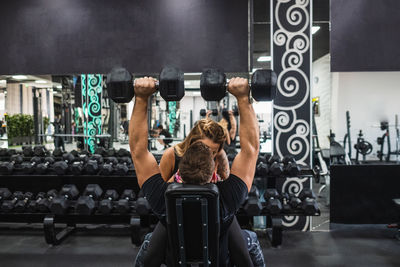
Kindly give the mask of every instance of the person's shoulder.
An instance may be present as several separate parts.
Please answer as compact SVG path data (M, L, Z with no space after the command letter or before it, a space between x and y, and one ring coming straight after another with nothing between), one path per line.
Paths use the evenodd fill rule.
M234 186L238 186L247 188L246 183L239 177L231 173L228 178L223 181L217 183L218 187L222 187L229 186L227 187Z

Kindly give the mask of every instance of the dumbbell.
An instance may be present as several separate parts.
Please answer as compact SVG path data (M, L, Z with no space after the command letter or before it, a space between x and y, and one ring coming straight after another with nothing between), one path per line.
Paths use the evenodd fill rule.
M98 209L100 213L105 214L110 214L113 208L113 201L116 201L118 198L119 197L117 192L115 191L117 190L110 189L106 191L104 195L103 200L100 201Z
M282 205L282 210L287 213L289 213L291 210L289 194L284 192L282 192L280 196L280 198Z
M79 197L76 203L75 209L78 214L84 215L88 215L92 214L92 213L96 207L96 202L101 196L103 192L102 188L97 184L88 184L85 189L82 196Z
M8 149L4 148L0 148L0 157L4 157L8 156Z
M108 154L107 150L103 147L97 147L95 150L94 154L98 154L102 156L103 157L107 157L108 155Z
M104 175L109 175L113 173L115 167L117 166L118 162L117 158L113 157L109 157L108 159L107 157L106 163L104 163L101 169L101 174Z
M23 158L21 155L15 154L16 155L12 155L10 159L12 161L10 162L1 162L0 165L0 174L10 174L13 172L15 165L20 164L23 162Z
M72 163L75 159L75 157L70 153L65 153L62 155L63 161L58 161L53 164L53 169L56 173L58 175L65 175L68 171L69 166L67 165Z
M136 206L135 204L137 214L142 215L148 215L151 211L151 207L148 201L144 196L143 191L139 191L138 197L136 201Z
M254 186L252 186L249 193L248 192L248 197L243 207L243 208L247 215L251 216L255 216L259 215L262 209L263 208L259 198L260 197L258 189Z
M36 145L38 146L34 146L33 150L33 154L36 156L41 157L45 157L46 155L47 150L46 150L45 146L41 145Z
M300 166L297 164L294 157L289 155L287 155L283 157L282 161L284 165L284 173L291 177L295 177L298 176L301 170Z
M132 99L134 95L133 78L132 74L124 68L114 68L107 76L107 80L106 84L109 97L116 103L129 103ZM159 81L160 82L156 82L156 87L159 91L162 98L166 101L179 101L183 98L184 94L184 73L177 68L169 66L163 68L160 74Z
M75 157L75 159L71 166L70 165L71 171L74 175L81 175L84 169L84 166L88 159L87 155L78 155L78 157Z
M297 197L293 194L289 194L290 198L289 205L290 205L292 209L301 209L302 207L302 201Z
M36 167L36 172L39 174L46 174L47 171L52 164L54 164L55 161L53 157L47 157L44 159L44 163L39 163Z
M23 199L24 195L21 191L17 191L12 194L12 199L10 200L4 200L1 205L1 210L5 212L9 212L12 211L15 205L19 200Z
M255 174L258 177L267 177L268 175L269 169L267 164L266 163L264 158L260 156L259 157L257 161L256 169Z
M283 172L283 167L281 163L280 164L280 159L278 155L274 155L270 157L268 161L269 165L269 173L273 176L281 176Z
M207 101L220 101L225 97L227 89L227 84L228 84L225 73L217 69L205 69L202 73L200 79L200 86L201 96ZM250 86L253 98L258 101L270 101L274 98L276 90L276 86L277 78L276 73L271 70L261 69L254 72L252 76Z
M224 118L229 118L229 110L227 108L223 108L221 113ZM239 114L238 108L237 106L233 106L232 109L233 116L237 117Z
M53 151L52 155L54 155L52 156L59 158L57 157L62 157L63 153L64 152L60 149L62 148L55 148Z
M22 153L24 157L32 157L33 154L33 150L31 146L22 146Z
M120 213L124 214L130 211L130 204L129 202L134 200L135 198L135 193L132 191L134 190L126 189L125 189L120 197L120 198L117 203L116 208L117 212Z
M267 188L264 194L264 197L267 202L267 209L272 215L276 215L280 213L282 210L282 205L280 200L279 197L278 191L275 189Z
M115 169L115 173L118 175L124 176L128 174L129 170L129 166L133 163L132 162L131 158L127 157L122 157L119 162L116 166Z
M318 212L319 209L317 204L315 200L316 197L312 189L308 188L305 188L300 192L299 197L302 201L302 205L301 206L303 210L304 210L306 215L313 215Z
M11 196L12 195L9 189L7 188L0 188L0 202L6 200L8 200Z
M70 206L70 202L71 200L75 200L79 194L79 192L75 185L71 184L66 184L68 185L64 185L60 191L60 192L59 196L53 198L49 206L50 211L54 214L59 215L64 215L67 210Z
M104 161L102 156L98 154L93 154L86 163L85 170L87 174L93 174L91 175L97 174L99 170L99 166L101 166L102 165Z
M107 157L115 157L117 154L117 150L116 152L115 148L110 148L112 149L108 149L107 153Z
M37 204L37 211L44 213L47 213L49 210L50 203L52 202L53 198L57 197L58 195L58 194L57 190L53 189L52 189L48 191L46 195L48 196L45 198L40 199Z
M31 157L30 163L28 162L23 162L21 165L21 169L23 173L27 174L31 174L35 171L35 167L41 163L41 158L36 156L32 158Z
M31 200L26 208L27 208L28 211L32 213L36 212L38 209L38 203L42 200L46 198L46 193L42 192L40 192L36 195L36 199L35 200Z
M117 153L117 157L121 158L124 157L129 157L131 156L130 152L123 148L120 148Z
M205 109L200 109L200 115L201 117L205 117L207 113L207 110ZM210 110L212 111L212 115L214 116L218 116L218 111L219 110L215 109Z
M14 210L17 212L22 212L24 211L27 204L34 196L33 193L29 192L26 192L21 200L17 201L14 207Z

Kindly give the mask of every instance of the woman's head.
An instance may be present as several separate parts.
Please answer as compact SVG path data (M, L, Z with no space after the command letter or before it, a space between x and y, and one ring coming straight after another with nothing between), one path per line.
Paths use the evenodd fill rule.
M197 121L187 137L186 137L184 141L180 143L176 146L176 151L179 156L182 157L184 153L185 153L189 146L198 141L205 143L211 150L215 154L220 151L223 147L224 142L226 139L226 133L222 127L216 122L212 120L208 119L202 119Z

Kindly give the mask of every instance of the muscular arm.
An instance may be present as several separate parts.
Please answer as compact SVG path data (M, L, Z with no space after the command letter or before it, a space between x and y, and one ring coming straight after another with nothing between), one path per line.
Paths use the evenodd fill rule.
M230 113L230 117L229 117L231 125L231 130L229 132L231 139L232 140L234 140L235 136L236 136L237 126L236 120L233 115L234 114Z
M235 158L232 164L231 173L242 179L246 184L249 190L250 190L254 177L255 168L259 150L259 135L258 122L253 107L249 100L248 93L249 89L247 80L238 78L233 81L233 84L228 87L237 99L240 116L240 124L241 126L239 131L241 150Z
M148 111L148 95L140 96L136 94L134 107L132 113L129 126L129 143L132 159L134 164L139 186L141 187L146 180L152 176L160 172L157 162L153 155L148 150ZM151 87L151 82L145 80L139 89L151 91L147 88ZM135 85L135 94L137 89ZM155 92L155 84L153 85Z
M169 181L169 180L173 174L174 167L175 163L175 158L174 149L173 147L169 147L164 153L161 159L160 164L160 169L162 177L164 180L165 181Z
M228 178L230 173L229 166L229 162L226 154L224 150L222 150L216 155L217 171L218 175L220 176L222 180L224 180Z

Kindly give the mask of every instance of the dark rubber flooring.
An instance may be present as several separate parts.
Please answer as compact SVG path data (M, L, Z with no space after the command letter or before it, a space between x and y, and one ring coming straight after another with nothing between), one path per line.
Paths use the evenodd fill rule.
M267 240L259 233L267 266L293 266L297 267L306 266L396 266L400 266L400 242L393 238L396 232L392 229L386 229L384 225L364 226L332 225L332 231L310 232L304 232L290 231L284 232L283 246L279 248L271 248ZM126 229L91 229L87 231L78 231L66 239L61 245L52 247L46 244L41 229L20 229L16 228L11 230L0 228L0 266L54 266L58 267L71 266L132 266L137 250L131 243Z

